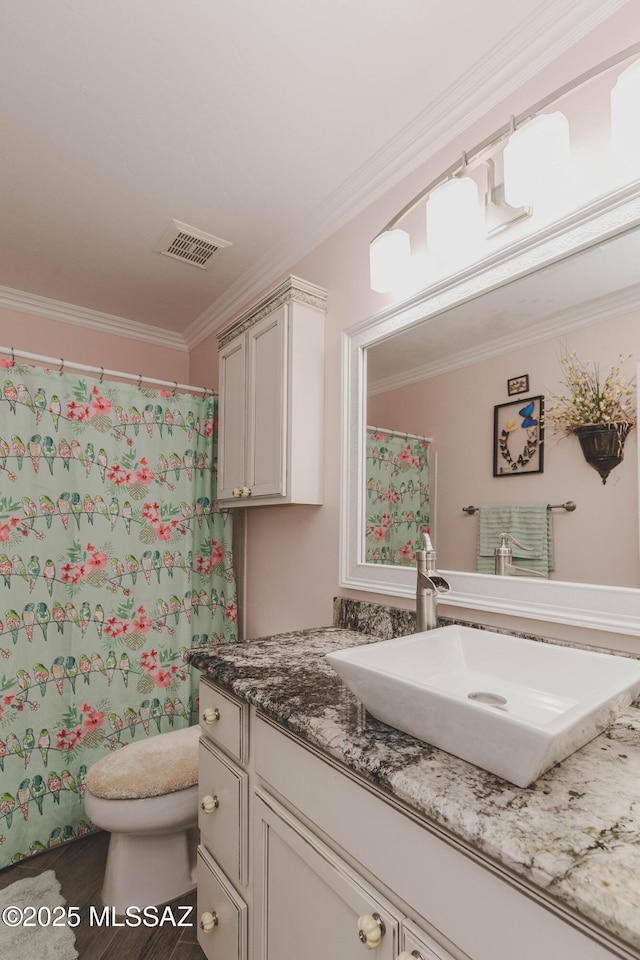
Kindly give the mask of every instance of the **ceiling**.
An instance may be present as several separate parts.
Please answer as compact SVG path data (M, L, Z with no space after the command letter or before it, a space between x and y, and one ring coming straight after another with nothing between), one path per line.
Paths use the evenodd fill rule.
M43 0L0 5L0 130L0 304L82 321L83 310L108 327L125 321L132 333L192 347L314 247L409 172L506 93L624 3L619 0L503 0L446 5L428 0L328 0L315 4L287 0ZM172 218L228 241L204 270L161 255L154 249Z

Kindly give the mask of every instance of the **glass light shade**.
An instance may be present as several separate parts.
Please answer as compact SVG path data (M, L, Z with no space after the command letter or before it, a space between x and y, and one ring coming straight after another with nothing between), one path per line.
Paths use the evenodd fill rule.
M611 93L611 137L614 160L621 172L629 179L640 178L640 59L621 73Z
M566 117L560 111L536 117L514 132L510 137L503 154L504 166L504 193L506 202L514 207L547 205L555 198L560 198L568 183L570 168L569 124Z
M480 244L484 235L483 215L480 209L477 184L469 177L454 177L435 189L430 195L426 205L427 227L427 241L429 249L436 253L447 254L463 253Z
M372 290L379 292L390 292L402 285L409 269L411 259L409 234L399 229L385 231L370 244L370 280Z

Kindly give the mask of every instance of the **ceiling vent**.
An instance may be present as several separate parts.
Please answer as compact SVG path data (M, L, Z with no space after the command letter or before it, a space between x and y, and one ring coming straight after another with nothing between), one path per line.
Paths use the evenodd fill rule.
M155 249L163 254L203 269L207 268L211 259L218 249L232 245L229 241L222 240L181 222L173 220L165 231Z

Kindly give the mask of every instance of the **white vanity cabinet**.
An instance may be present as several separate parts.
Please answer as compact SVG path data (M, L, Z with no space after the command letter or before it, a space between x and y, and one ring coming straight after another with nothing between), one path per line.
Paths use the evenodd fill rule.
M366 960L536 960L543 956L556 960L640 960L640 953L558 903L542 891L475 850L314 747L291 734L259 712L203 678L201 682L200 715L203 732L200 783L209 812L202 811L198 901L199 941L209 960Z
M219 334L219 392L218 500L223 507L294 503L318 504L322 502L322 471L324 384L324 323L326 290L291 277Z

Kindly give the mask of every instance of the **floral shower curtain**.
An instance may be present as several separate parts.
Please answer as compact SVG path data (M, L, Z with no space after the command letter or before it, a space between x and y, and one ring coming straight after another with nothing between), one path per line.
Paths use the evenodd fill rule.
M365 551L366 562L400 565L415 565L415 551L420 548L420 534L429 528L431 510L429 484L429 440L390 431L384 431L367 426L366 438L367 501Z
M100 757L133 741L188 725L195 720L197 689L181 654L190 646L235 641L237 612L231 550L231 518L215 509L217 400L83 378L23 365L4 365L0 378L0 868L92 830L82 804L87 770Z

